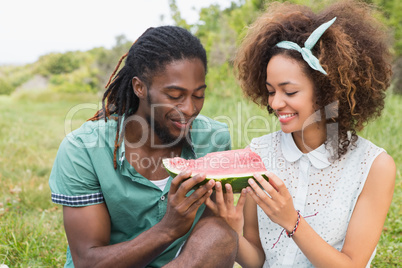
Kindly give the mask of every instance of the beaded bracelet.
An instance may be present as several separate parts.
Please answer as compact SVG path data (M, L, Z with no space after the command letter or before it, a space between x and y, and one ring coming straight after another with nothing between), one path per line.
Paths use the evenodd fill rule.
M292 237L296 231L298 227L300 220L300 212L301 211L297 210L298 216L298 218L295 226L292 232L289 235L288 232L287 233L286 229L283 229L280 234L277 240L273 245L272 250L275 246L279 241L284 231L286 231L286 233L288 237ZM315 216L319 213L317 211L315 214L307 216L302 217L304 218L307 218Z
M300 212L298 209L297 212L298 216L297 221L294 228L293 228L292 232L288 233L287 230L285 230L288 237L291 238L295 233L298 227L300 220Z

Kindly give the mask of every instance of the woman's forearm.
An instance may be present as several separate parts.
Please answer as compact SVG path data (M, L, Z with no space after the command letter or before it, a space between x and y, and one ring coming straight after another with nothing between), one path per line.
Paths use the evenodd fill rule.
M245 237L241 236L239 236L239 244L238 253L236 258L236 262L240 264L243 268L262 267L263 264L265 260L265 254L262 249L260 249L248 241Z

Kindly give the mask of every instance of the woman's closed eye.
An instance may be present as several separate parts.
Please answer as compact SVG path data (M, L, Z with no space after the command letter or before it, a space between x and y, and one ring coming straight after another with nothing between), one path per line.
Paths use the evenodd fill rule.
M294 91L292 92L286 92L285 94L289 96L291 96L297 93L299 91Z

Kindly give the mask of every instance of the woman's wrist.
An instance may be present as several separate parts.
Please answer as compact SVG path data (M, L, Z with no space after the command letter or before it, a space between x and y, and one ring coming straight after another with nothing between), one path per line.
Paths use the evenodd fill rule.
M295 225L292 230L291 232L290 230L290 232L286 230L286 233L289 238L290 238L294 235L298 228L300 222L301 216L299 210L297 210L297 220Z
M300 214L299 210L294 211L296 212L294 217L295 218L291 221L292 222L285 227L284 225L284 228L287 234L288 234L292 233L295 228L297 228L298 225L300 220Z

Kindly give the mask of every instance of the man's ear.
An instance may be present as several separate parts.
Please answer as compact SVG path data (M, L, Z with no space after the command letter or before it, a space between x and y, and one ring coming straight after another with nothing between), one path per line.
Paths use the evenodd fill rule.
M132 81L132 85L134 93L139 99L142 99L147 97L147 88L144 82L143 82L137 77L133 77Z

